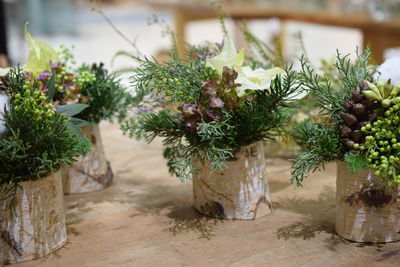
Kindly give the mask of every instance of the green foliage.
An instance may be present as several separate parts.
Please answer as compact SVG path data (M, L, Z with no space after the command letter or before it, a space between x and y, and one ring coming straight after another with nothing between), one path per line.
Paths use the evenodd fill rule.
M132 85L136 88L137 96L143 97L151 93L159 94L165 96L165 100L169 102L176 103L182 102L187 103L196 103L200 95L200 91L203 81L211 80L217 77L216 71L208 67L205 67L205 61L194 60L195 55L189 54L186 59L173 57L171 61L160 63L156 61L152 61L146 58L143 59L139 58L136 59L142 64L134 71L132 78ZM143 100L138 97L135 101L139 101Z
M184 65L182 59L177 59L162 65L156 62L146 62L137 70L133 78L139 90L150 96L153 92L166 96L166 102L162 104L161 111L140 114L123 125L122 129L125 133L129 133L131 137L143 138L150 143L155 137L162 137L165 148L164 156L167 160L170 173L177 176L182 180L190 178L192 173L196 171L196 162L209 163L213 170L219 170L226 167L226 161L231 158L239 148L253 143L257 141L274 138L288 119L287 111L290 107L285 103L298 92L299 86L296 82L296 73L288 68L285 75L276 77L272 82L269 90L258 90L250 91L243 99L232 101L237 98L235 91L234 73L227 69L221 78L217 77L215 71L205 66L204 62L194 59L186 59ZM219 98L225 106L210 106L209 100ZM186 126L186 123L191 123L191 127ZM211 94L211 98L204 97Z
M80 68L78 74L78 81L80 74L88 72L93 75L94 79L87 79L81 83L81 92L82 97L78 98L80 103L88 104L90 106L79 114L78 117L93 123L98 123L103 120L108 120L112 121L113 118L117 118L120 122L127 116L127 108L131 102L131 97L127 89L122 86L117 78L114 74L108 74L107 70L103 67L103 64L98 65L94 64L91 68L85 65Z
M307 59L304 57L301 58L301 73L299 77L304 86L309 89L315 100L322 111L322 115L327 117L337 125L342 124L342 120L339 115L340 112L345 111L343 105L345 101L351 99L351 88L358 88L359 81L364 80L368 80L372 76L371 69L368 65L368 61L370 54L369 50L365 50L361 53L357 53L357 60L352 64L347 55L342 57L338 51L337 60L335 64L338 74L338 79L343 82L341 88L335 84L335 87L332 87L331 79L325 74L321 77L311 66Z
M46 99L35 86L34 80L28 80L31 78L25 74L19 69L12 70L5 76L1 77L0 89L6 93L10 100L9 106L4 112L5 125L8 131L0 139L0 200L14 196L20 182L39 179L57 171L62 167L70 165L74 160L74 158L86 152L89 148L89 144L83 140L77 138L71 131L69 127L69 118L58 113L54 112L54 106L45 103L42 99Z
M310 171L314 172L316 170L325 162L335 160L341 152L341 145L339 135L333 124L323 123L312 122L311 120L307 120L299 124L293 129L292 135L297 143L300 145L303 150L295 159L291 160L293 163L291 181L295 181L298 186L301 186L302 182L308 175Z
M303 179L307 177L309 172L317 170L325 162L343 158L346 151L341 141L340 127L344 125L343 116L345 109L345 102L352 100L353 96L351 90L359 91L359 82L363 80L369 80L372 75L372 70L368 64L370 53L368 49L360 53L357 50L357 59L353 64L347 56L341 56L338 52L334 70L329 68L323 76L317 74L305 57L301 58L302 69L300 75L300 81L310 92L321 110L319 122L313 122L308 120L293 129L292 135L303 150L296 158L292 160L293 164L291 180L296 182L300 187ZM367 165L366 159L363 155L356 153L347 153L344 158L349 164L349 168L354 171ZM333 80L329 73L334 73L335 76ZM332 81L334 81L334 85L332 88Z
M357 48L356 52L357 59L353 64L349 58L349 55L343 56L337 51L337 60L335 65L339 73L339 79L344 83L344 87L348 89L351 88L358 88L359 81L365 80L369 80L372 76L373 68L369 64L371 53L369 49L365 49L360 53Z
M367 161L367 157L364 155L359 154L355 153L346 153L344 156L344 161L349 165L347 166L350 172L357 173L362 169L370 167L369 166L369 162Z
M273 81L270 90L254 91L254 100L246 99L240 107L234 112L232 120L236 126L236 134L235 138L237 146L241 146L250 144L256 140L273 139L276 135L281 133L290 119L290 114L288 110L294 107L287 105L287 101L290 96L294 96L299 89L296 79L296 73L288 68L285 75L276 77Z

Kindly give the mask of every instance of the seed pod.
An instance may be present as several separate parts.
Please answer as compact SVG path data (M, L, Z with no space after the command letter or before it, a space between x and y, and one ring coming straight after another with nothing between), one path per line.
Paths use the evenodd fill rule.
M355 88L351 88L352 100L353 98L354 102L358 103L362 101L363 99L363 95L361 93L357 92Z
M362 141L363 137L363 133L359 130L356 130L352 132L351 135L352 140L358 143L361 141Z
M352 109L352 113L357 117L360 117L365 111L365 106L363 104L359 103L358 103L354 105Z
M400 92L400 87L399 85L395 85L392 90L390 94L391 97L393 98L397 96Z
M374 107L377 103L377 102L370 99L366 99L361 102L365 107L367 109Z
M370 114L369 114L368 118L369 122L373 122L377 119L378 115L376 110L375 110Z
M340 116L344 121L346 125L350 127L357 123L358 123L357 119L354 115L342 112L339 113Z
M381 95L379 90L377 86L374 84L367 81L366 82L366 83L371 91L372 91L381 99L382 99L382 95ZM363 92L365 96L365 93L364 92L366 91Z
M345 145L348 150L350 150L354 148L354 143L355 145L354 141L350 140L346 138L342 139L341 138L341 142Z
M344 107L347 112L350 112L352 108L352 107L354 104L349 101L345 101L344 103Z
M361 91L368 90L368 86L364 80L360 80L359 83L360 92Z
M390 107L391 103L392 103L390 99L383 99L381 103L383 107L387 108Z
M349 128L349 127L345 125L341 125L340 127L340 131L341 131L343 137L350 137L350 136L352 132L351 128Z
M366 90L361 93L365 94L363 95L369 99L378 101L382 101L382 97L378 94L375 92L371 90Z

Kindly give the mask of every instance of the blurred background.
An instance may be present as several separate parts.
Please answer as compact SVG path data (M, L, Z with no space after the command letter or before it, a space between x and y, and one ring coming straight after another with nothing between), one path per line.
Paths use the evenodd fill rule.
M280 38L285 55L288 60L295 60L305 51L314 64L318 65L321 58L329 59L335 56L336 48L343 53L352 53L357 46L363 47L370 43L377 63L386 58L400 54L397 49L400 45L400 23L397 18L400 13L400 0L226 0L223 4L225 10L233 19L227 19L228 30L233 34L239 46L244 41L236 25L246 21L250 30L262 40L272 45L274 41ZM1 65L7 64L5 54L10 65L23 64L27 55L27 49L24 38L24 23L29 20L28 28L34 38L46 41L55 46L63 44L68 47L75 46L73 50L77 63L85 62L102 61L114 70L126 67L131 67L134 63L128 58L117 58L112 64L112 59L116 52L122 50L135 52L134 48L115 31L99 13L96 1L72 0L0 0L1 4L0 15ZM221 41L222 33L216 15L217 6L222 1L210 0L104 0L99 2L102 11L123 34L136 43L137 48L144 54L150 56L161 56L171 45L171 40L163 35L163 28L159 25L149 25L153 14L177 31L178 39L178 48L183 50L183 43L198 44L208 41Z

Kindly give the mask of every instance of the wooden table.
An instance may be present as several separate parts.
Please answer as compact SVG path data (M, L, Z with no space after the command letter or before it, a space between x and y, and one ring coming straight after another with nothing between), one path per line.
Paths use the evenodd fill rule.
M282 267L305 266L309 267L332 266L344 267L353 266L391 267L400 265L399 242L372 245L355 243L343 240L334 233L336 168L335 163L326 164L324 172L316 172L304 181L304 187L299 189L289 182L291 164L286 160L267 157L267 173L274 210L271 214L253 221L214 220L198 213L192 208L192 186L190 180L182 184L177 177L170 177L165 159L162 158L162 142L158 138L150 145L132 140L122 134L118 126L105 122L100 125L106 154L114 171L114 182L112 186L101 191L82 194L73 194L66 196L64 200L68 235L68 244L53 254L39 260L12 265L11 267L75 267L190 266L255 266Z
M247 19L258 19L279 18L282 22L290 20L335 26L360 29L363 34L363 43L364 47L369 45L373 52L374 59L380 64L383 60L383 53L385 49L397 46L400 46L400 20L398 19L385 22L378 22L373 20L368 14L362 13L358 14L354 13L345 13L335 8L313 12L309 12L303 11L289 7L265 5L253 1L248 3L228 3L224 5L224 9L234 20ZM149 5L154 8L171 11L174 14L177 40L177 48L180 53L185 50L185 32L186 24L191 21L215 18L216 14L217 8L203 1L155 0L140 0L139 2ZM323 40L318 41L323 42Z

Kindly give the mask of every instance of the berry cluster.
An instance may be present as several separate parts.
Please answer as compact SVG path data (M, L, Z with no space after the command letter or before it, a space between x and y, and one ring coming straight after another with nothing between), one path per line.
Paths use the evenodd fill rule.
M366 135L364 145L356 144L353 147L360 150L367 150L367 160L372 168L376 170L375 174L378 175L387 181L395 181L396 183L400 183L400 131L399 127L400 121L400 105L396 104L386 110L384 114L376 121L372 124L368 124L361 128L362 132Z
M20 93L16 93L11 100L15 111L30 113L35 121L41 120L45 118L52 118L55 114L55 106L51 103L47 103L47 97L46 95L47 89L41 88L37 81L29 74L25 76L25 80Z

